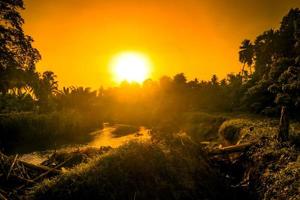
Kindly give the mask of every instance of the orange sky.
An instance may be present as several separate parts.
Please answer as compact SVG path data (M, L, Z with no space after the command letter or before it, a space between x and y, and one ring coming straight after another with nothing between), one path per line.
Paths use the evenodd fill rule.
M209 79L214 73L223 79L228 72L236 72L241 68L238 59L238 48L241 41L246 38L252 39L266 29L278 27L281 18L293 7L300 7L300 0L174 0L59 0L55 1L43 0L25 0L26 9L23 13L25 20L25 32L35 39L34 45L42 53L42 60L38 65L38 71L51 70L58 74L58 79L61 86L89 86L96 89L102 85L107 86L113 84L108 66L113 56L124 51L137 51L148 55L152 62L153 68L152 78L156 79L163 75L173 75L183 71L189 79L196 77L203 79Z

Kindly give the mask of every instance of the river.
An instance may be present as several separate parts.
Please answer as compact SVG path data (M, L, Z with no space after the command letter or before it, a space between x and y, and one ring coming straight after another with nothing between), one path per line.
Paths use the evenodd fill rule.
M142 141L149 140L151 137L149 133L149 129L148 129L144 127L139 127L139 129L137 132L133 132L120 137L114 137L113 133L117 127L121 125L114 125L104 124L104 125L103 129L95 131L91 133L90 133L93 137L92 141L86 144L81 144L73 145L56 150L57 151L73 151L78 149L79 148L84 148L91 147L98 148L102 146L109 146L113 148L116 148L130 141L135 140ZM24 160L22 161L29 162L35 164L40 164L46 160L47 160L49 156L53 154L55 150L48 150L46 151L39 151L26 154L20 155L19 159Z

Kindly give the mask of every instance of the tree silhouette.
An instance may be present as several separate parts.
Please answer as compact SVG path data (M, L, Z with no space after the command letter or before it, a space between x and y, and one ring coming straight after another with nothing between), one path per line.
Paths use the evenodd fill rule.
M214 87L215 86L219 84L218 81L218 77L214 74L211 79L211 83Z
M178 73L180 74L176 74L173 79L174 83L180 85L184 85L185 84L187 80L184 73Z
M45 71L41 76L35 83L33 88L34 92L35 95L38 100L40 107L40 108L42 112L51 110L54 105L53 104L53 95L57 93L58 91L58 83L56 80L56 76L53 72L49 71Z
M28 79L24 78L31 76L25 74L33 74L35 70L35 66L36 62L40 59L40 55L37 49L33 48L32 45L33 39L29 36L24 34L22 26L25 22L18 11L24 9L24 5L22 0L1 0L0 3L0 92L5 95L9 89L16 87L20 87L20 85L24 85L28 84Z
M245 65L247 64L250 70L250 74L252 74L252 70L251 67L253 63L253 61L254 51L253 46L250 40L247 39L243 41L240 47L239 56L239 60L242 64L243 62L242 73L246 72L245 71Z
M252 77L242 88L246 88L244 99L248 107L252 107L257 112L264 112L264 109L274 108L274 113L280 113L280 106L286 106L286 109L293 111L288 113L296 113L299 108L300 97L299 95L300 89L299 85L300 75L300 63L297 61L299 57L299 32L298 27L300 23L300 9L291 9L288 14L284 17L278 30L274 30L272 29L264 32L256 38L253 45L248 39L244 41L241 46L240 57L240 61L251 65L254 60L255 71Z

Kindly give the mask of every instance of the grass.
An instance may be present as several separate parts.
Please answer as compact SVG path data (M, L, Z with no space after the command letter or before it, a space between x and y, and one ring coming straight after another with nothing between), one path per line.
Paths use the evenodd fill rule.
M223 122L218 131L219 136L223 145L232 145L249 141L254 141L263 136L268 136L275 137L277 133L278 121L278 120L271 119L265 118L256 118L244 116L243 117L237 118L231 118Z
M300 184L299 180L300 174L299 146L300 130L300 122L292 122L290 128L290 141L285 143L281 143L277 141L278 126L279 122L275 119L249 117L245 115L237 118L231 118L223 122L219 129L220 142L228 145L238 143L255 142L253 146L244 154L238 157L232 154L231 158L233 161L228 167L228 160L225 166L220 166L223 176L228 176L240 181L233 183L236 185L241 182L248 185L247 187L250 194L250 199L263 199L261 200L276 199L280 200L289 199L298 199L299 195L299 188Z
M218 134L218 130L220 126L226 119L225 117L218 115L213 115L205 113L198 112L196 113L188 113L184 114L182 123L181 128L182 131L185 132L196 141L211 141L215 140L219 137Z
M125 145L118 149L111 151L107 154L99 157L86 164L79 165L72 170L52 180L44 181L40 186L36 187L31 195L31 199L59 199L63 200L70 199L165 199L222 199L232 197L230 191L222 181L217 172L212 169L204 155L198 147L185 138L180 138L180 140L173 140L172 149L162 144L156 144L149 142L144 143L132 142Z
M250 165L246 171L249 175L249 190L253 193L255 198L264 200L273 199L283 200L288 199L299 199L299 188L300 184L299 180L300 176L300 166L299 153L294 146L289 143L279 143L273 138L267 137L263 137L258 144L250 149L246 156L250 159Z
M235 186L246 178L249 184L248 188L255 198L268 199L276 198L283 199L283 195L293 198L297 196L297 189L299 185L297 178L300 174L298 145L300 129L300 123L292 122L290 131L292 144L279 144L276 140L278 120L244 115L235 118L231 116L214 115L203 113L185 113L170 121L163 119L151 133L153 137L151 142L131 142L109 152L84 161L85 163L77 165L82 159L81 155L72 164L67 172L51 180L46 180L34 188L31 192L29 198L34 200L63 199L172 199L240 199L237 193L240 188L233 189L228 186L233 177ZM82 133L83 138L87 136L83 133L91 124L80 124L84 119L71 113L70 123L53 117L58 117L57 113L53 113L52 116L41 116L33 122L27 122L28 118L22 120L18 119L16 124L17 130L24 126L24 121L32 132L34 125L41 120L50 120L39 126L39 131L45 129L42 133L37 131L35 137L45 138L49 131L48 127L54 127L52 120L61 120L57 135L50 135L55 139L49 141L54 141L61 135L67 139L72 136L72 132ZM256 145L246 154L240 156L222 157L222 165L216 164L214 160L207 157L199 142L209 140L213 142L233 144L257 141ZM133 132L137 127L122 125L115 135L119 136ZM69 154L59 154L55 159L64 160ZM71 132L65 132L65 125L75 122L73 126L66 126ZM28 132L24 137L32 137L32 133ZM82 134L78 134L74 140L80 138ZM226 178L229 173L230 179Z
M55 148L57 145L75 143L82 143L87 141L91 138L88 133L96 128L100 128L102 125L101 121L89 119L84 115L74 112L55 112L48 114L24 113L4 114L0 115L0 146L5 153L24 152L28 152L38 150L44 150L48 148Z

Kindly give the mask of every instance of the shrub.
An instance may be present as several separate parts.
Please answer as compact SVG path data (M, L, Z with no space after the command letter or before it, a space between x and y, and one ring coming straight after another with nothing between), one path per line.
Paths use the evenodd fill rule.
M225 145L234 145L232 144L247 142L252 141L252 142L263 136L274 137L277 133L278 128L277 128L279 123L278 120L277 120L254 116L245 116L243 117L234 119L230 119L226 121L220 126L219 130L219 134L220 138Z

